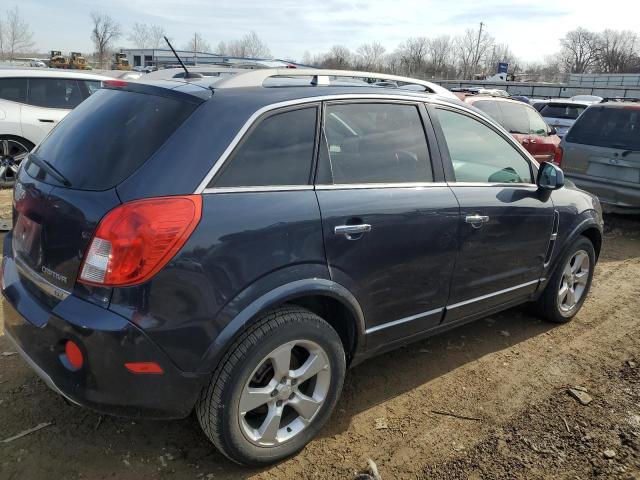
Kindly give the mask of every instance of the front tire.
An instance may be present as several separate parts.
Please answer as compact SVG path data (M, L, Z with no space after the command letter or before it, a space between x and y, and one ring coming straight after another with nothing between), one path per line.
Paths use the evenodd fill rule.
M345 354L340 337L330 325L314 313L298 306L284 306L266 313L233 344L214 373L208 386L204 389L196 406L197 417L206 435L222 453L232 460L242 464L259 466L273 463L288 457L302 449L320 430L334 409L341 391L346 368Z
M595 250L590 240L581 235L562 258L539 300L535 304L539 312L544 319L554 323L565 323L571 320L580 310L589 292L595 267Z

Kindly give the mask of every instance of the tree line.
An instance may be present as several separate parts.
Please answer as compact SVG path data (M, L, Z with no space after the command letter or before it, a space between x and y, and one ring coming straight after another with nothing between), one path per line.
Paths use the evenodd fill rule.
M429 78L472 79L495 74L499 62L509 63L509 72L515 74L517 79L535 81L564 81L567 73L640 73L640 37L635 32L606 29L600 32L579 28L568 32L560 41L559 50L545 57L543 61L527 62L514 54L507 43L500 43L480 24L479 28L469 28L459 35L423 36L409 37L391 51L379 41L362 44L353 51L344 45L334 45L325 52L313 54L307 51L299 63L311 66L335 69L355 69ZM166 48L164 37L169 35L163 26L136 22L126 33L119 22L106 13L94 12L90 14L92 27L90 35L94 48L94 61L103 68L109 68L110 55L116 48L116 43L125 38L135 48ZM0 18L0 59L12 59L33 51L33 34L27 22L20 14L17 6L6 12L4 18ZM213 52L222 55L242 57L272 58L270 47L252 30L238 39L219 42ZM187 50L201 52L212 52L211 45L202 33L195 31L181 48ZM296 59L286 59L296 63Z
M559 51L545 57L543 61L527 62L515 55L507 44L498 42L486 31L477 28L467 30L460 36L444 35L432 38L426 37L410 37L390 52L379 42L366 43L353 50L341 45L334 45L326 52L314 55L306 52L302 60L304 64L325 68L367 70L428 78L467 79L479 78L496 73L499 62L509 63L509 72L515 74L518 79L536 81L563 81L568 73L640 73L640 42L637 33L629 31L607 30L595 32L580 28L569 32L561 39Z

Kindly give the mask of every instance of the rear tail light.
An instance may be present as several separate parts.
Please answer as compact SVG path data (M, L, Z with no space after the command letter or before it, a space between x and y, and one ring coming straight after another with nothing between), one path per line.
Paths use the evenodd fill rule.
M560 167L563 159L563 148L559 146L556 149L554 156L553 162Z
M85 254L78 281L85 284L103 286L129 286L145 282L158 272L182 247L198 224L201 217L202 201L200 194L187 196L161 197L135 201L123 204L110 211L100 222Z

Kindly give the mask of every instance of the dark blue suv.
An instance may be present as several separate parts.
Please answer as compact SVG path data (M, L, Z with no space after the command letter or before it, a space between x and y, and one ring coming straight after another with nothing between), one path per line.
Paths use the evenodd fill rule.
M274 462L298 451L318 433L336 405L347 367L370 356L528 301L549 321L566 322L578 312L588 293L602 238L602 217L598 199L564 182L562 171L552 164L539 165L507 132L481 112L458 101L408 87L396 77L375 86L362 82L329 80L337 72L270 70L244 73L210 84L211 80L169 81L152 84L111 81L79 106L33 151L20 170L14 197L14 229L5 239L2 271L6 332L24 357L49 386L74 403L117 415L180 418L195 410L205 433L224 454L238 462L257 465Z

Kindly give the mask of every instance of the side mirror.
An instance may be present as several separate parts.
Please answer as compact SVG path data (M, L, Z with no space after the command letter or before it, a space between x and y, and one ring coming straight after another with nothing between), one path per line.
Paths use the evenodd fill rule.
M550 162L541 163L540 169L539 167L536 183L540 189L549 190L556 190L562 188L565 184L563 171L556 165Z
M557 131L555 127L551 126L549 126L549 130L548 134L549 136L556 135L557 133Z

